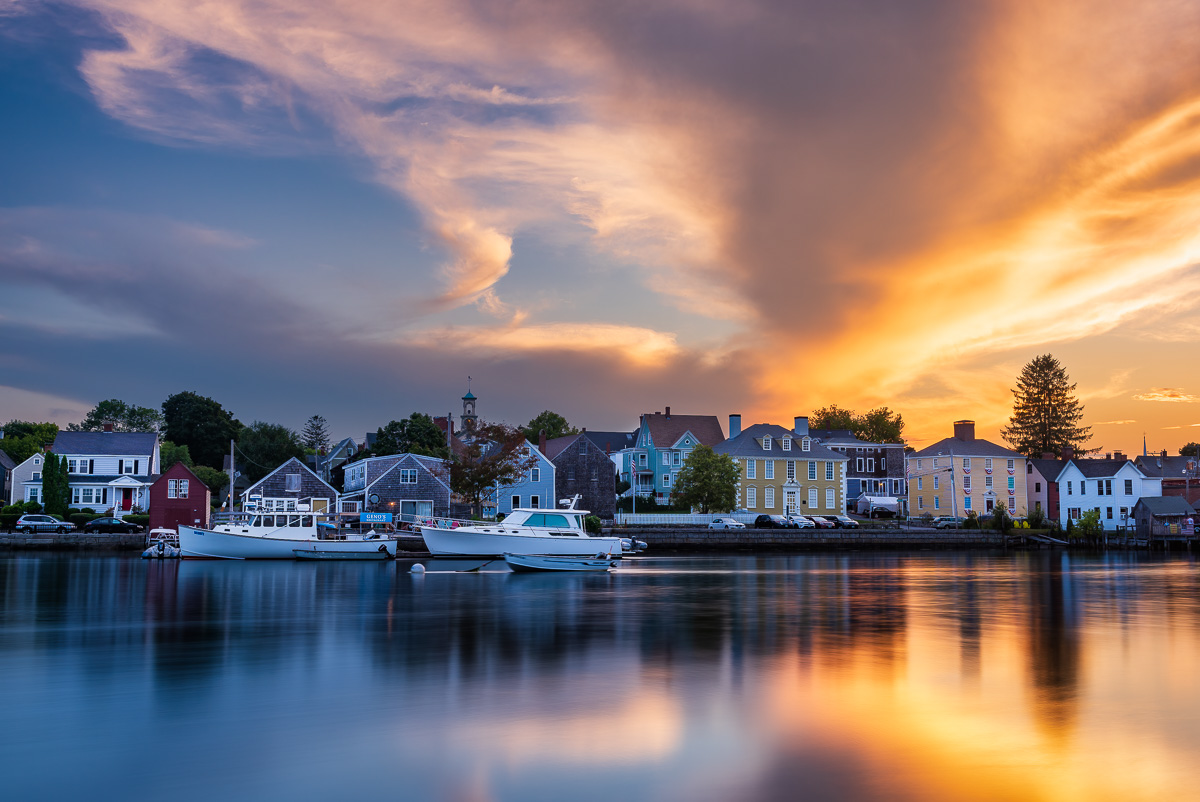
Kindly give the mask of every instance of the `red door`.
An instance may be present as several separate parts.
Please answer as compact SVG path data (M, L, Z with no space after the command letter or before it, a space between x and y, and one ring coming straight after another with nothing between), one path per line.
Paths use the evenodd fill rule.
M131 509L133 496L132 490L128 488L124 488L122 491L122 497L121 510L127 511Z

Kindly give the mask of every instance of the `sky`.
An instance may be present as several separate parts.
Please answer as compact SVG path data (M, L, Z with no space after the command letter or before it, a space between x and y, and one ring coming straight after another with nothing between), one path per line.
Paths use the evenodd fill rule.
M310 415L324 415L334 437L356 436L416 411L459 414L469 375L482 418L520 424L549 408L592 430L634 429L641 413L662 409L781 424L831 403L861 411L883 404L902 414L914 445L950 436L952 420L975 419L979 436L998 441L1022 364L1051 352L1067 367L1093 431L1091 448L1141 453L1200 441L1200 258L1200 4L1189 2L937 0L562 2L330 0L0 1L0 417L73 422L106 397L150 407L182 389L217 398L242 421L266 420L299 428Z

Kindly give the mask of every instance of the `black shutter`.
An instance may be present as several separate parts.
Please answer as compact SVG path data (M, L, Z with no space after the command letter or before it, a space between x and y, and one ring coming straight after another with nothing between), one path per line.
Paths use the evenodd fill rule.
M118 474L124 474L124 460L120 459L118 462Z
M88 470L88 474L90 475L94 474L94 459L89 459L88 461L89 465Z

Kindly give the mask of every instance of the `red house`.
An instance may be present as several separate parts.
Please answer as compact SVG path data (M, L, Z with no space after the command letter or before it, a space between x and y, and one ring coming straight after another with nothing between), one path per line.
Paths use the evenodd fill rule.
M150 487L149 522L150 529L159 528L177 529L179 524L208 528L211 505L211 495L209 489L193 472L181 462L175 464L160 476Z

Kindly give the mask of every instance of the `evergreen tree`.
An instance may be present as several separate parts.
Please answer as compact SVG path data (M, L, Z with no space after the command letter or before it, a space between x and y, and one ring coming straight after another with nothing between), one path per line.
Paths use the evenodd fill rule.
M329 446L329 437L326 419L319 415L315 415L307 420L302 431L301 439L305 447L317 452L327 450Z
M46 454L42 476L42 504L46 513L65 517L69 508L70 496L69 479L67 459L51 452Z
M686 459L676 479L672 494L672 502L694 508L699 507L701 513L730 511L735 506L737 485L740 478L740 471L735 461L728 455L715 453L710 446L702 445L696 447Z
M1028 457L1037 458L1043 453L1060 454L1067 446L1081 452L1090 435L1091 429L1080 425L1083 415L1083 407L1074 395L1076 384L1070 383L1066 370L1051 354L1036 357L1025 365L1017 379L1017 387L1012 390L1015 397L1013 412L1008 427L1002 429L1002 436L1013 448Z

